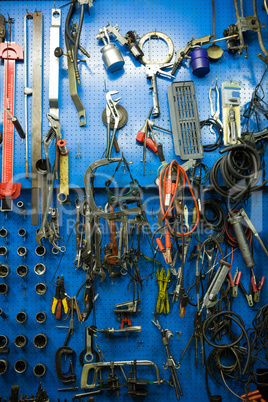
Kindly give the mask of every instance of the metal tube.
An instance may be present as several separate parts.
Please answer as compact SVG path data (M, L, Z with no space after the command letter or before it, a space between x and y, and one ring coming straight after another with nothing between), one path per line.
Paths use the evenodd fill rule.
M43 376L46 372L46 366L44 364L40 363L38 364L33 368L33 372L35 376L39 377Z
M2 375L7 371L9 364L8 360L4 359L0 359L0 375Z
M6 264L1 264L0 267L0 276L1 278L5 278L9 275L10 271L10 267Z
M17 373L21 373L20 374L25 372L27 368L28 364L26 360L22 359L16 362L14 366L14 369Z
M17 336L16 337L14 341L15 346L19 348L22 348L27 345L28 339L26 335L19 335Z
M39 349L42 349L46 347L48 340L48 338L46 334L38 334L34 337L33 342L34 346Z

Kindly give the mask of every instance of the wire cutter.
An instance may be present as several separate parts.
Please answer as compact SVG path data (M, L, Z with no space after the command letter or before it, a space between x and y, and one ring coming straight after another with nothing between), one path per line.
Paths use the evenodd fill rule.
M62 276L58 276L56 282L56 290L55 295L53 298L51 307L51 311L54 315L56 312L56 318L57 320L61 320L62 316L62 305L64 309L64 313L67 314L69 310L68 302L67 300L67 296L65 292L64 277Z
M188 342L181 356L182 361L183 357L191 343L194 338L195 342L195 358L196 368L198 368L198 340L199 338L201 347L202 363L202 367L204 367L204 342L202 328L203 325L201 315L197 312L196 312L194 320L194 332Z

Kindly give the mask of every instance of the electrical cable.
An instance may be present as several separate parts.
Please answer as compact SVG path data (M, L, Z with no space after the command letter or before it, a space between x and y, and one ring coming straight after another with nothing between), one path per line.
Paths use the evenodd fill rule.
M244 335L246 339L247 349L247 356L245 365L243 370L242 375L245 375L250 362L251 352L251 347L249 337L246 330L245 331L244 323L241 317L236 313L232 311L221 311L207 318L203 323L203 335L204 339L208 344L214 348L221 349L225 349L230 348L236 346L242 339ZM220 344L216 344L211 341L207 336L207 332L213 320L217 320L217 318L224 316L233 321L239 326L241 330L240 334L235 341L229 344L224 343Z
M215 142L216 143L203 145L203 148L205 152L212 152L219 148L219 147L223 145L223 129L219 123L214 119L213 118L209 118L209 119L201 121L200 123L200 127L201 129L206 126L214 127L213 128L216 134L216 140Z
M241 144L237 144L220 151L221 154L227 152L227 154L220 157L213 165L210 172L210 183L214 191L221 196L234 202L239 199L239 203L244 197L248 198L252 193L261 189L267 182L266 180L258 185L261 175L261 162L260 157L256 150L249 145L243 143ZM219 185L218 174L220 171L224 184L228 188L225 190Z
M176 208L174 204L178 188L182 190L182 201L184 197L185 186L186 182L187 182L193 201L195 205L197 214L196 221L192 229L185 233L184 232L184 236L191 234L196 228L198 224L199 220L199 210L197 202L191 185L186 172L178 163L175 159L172 162L163 167L160 174L159 183L159 189L160 207L163 215L163 219L167 226L167 228L171 235L181 236L182 233L174 231L171 226L169 220L169 216L172 211L177 215ZM166 206L168 197L169 199L168 206ZM173 177L176 173L175 180Z

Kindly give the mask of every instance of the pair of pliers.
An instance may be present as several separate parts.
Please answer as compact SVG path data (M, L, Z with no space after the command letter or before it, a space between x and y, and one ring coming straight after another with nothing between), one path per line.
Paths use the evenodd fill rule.
M163 266L160 272L157 268L156 276L159 288L159 290L156 307L156 311L157 313L161 313L168 314L170 310L170 309L167 290L167 286L170 281L170 271L171 270L167 269L167 274Z

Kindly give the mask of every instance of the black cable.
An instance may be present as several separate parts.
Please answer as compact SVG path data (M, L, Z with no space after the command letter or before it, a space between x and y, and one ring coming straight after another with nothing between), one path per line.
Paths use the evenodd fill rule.
M76 73L76 77L77 76L79 75L78 70L78 50L81 33L83 24L84 14L84 8L85 8L84 4L81 5L80 14L79 23L76 35L74 49L74 69Z
M221 125L214 119L213 118L209 118L209 119L201 121L200 123L200 127L201 129L206 126L212 126L216 134L216 139L215 143L211 144L203 145L203 148L205 152L212 152L219 148L219 147L223 145L223 129Z
M252 193L261 189L268 181L264 181L259 185L258 185L261 175L261 162L260 157L256 150L250 146L244 143L231 146L220 152L221 154L227 152L227 154L220 157L213 165L210 172L210 183L214 191L221 196L228 199L232 202L239 200L240 203L243 198L248 198ZM223 189L219 184L218 175L219 171L227 190Z
M245 366L242 373L244 376L250 363L251 351L251 347L249 337L246 330L245 331L244 323L241 317L236 313L232 311L221 311L207 318L203 323L203 336L207 343L214 348L221 349L225 349L230 348L236 346L242 339L244 335L246 339L247 349L247 356ZM237 324L241 328L241 332L237 339L233 342L229 344L224 343L220 344L216 344L211 341L207 336L207 332L212 321L218 319L216 318L224 316L230 319Z
M225 218L224 211L219 202L213 199L209 199L201 202L200 217L200 223L203 227L204 229L208 229L217 233L214 236L218 241L222 236L225 230L225 224L224 226ZM214 215L210 218L207 214L210 210L213 214Z

